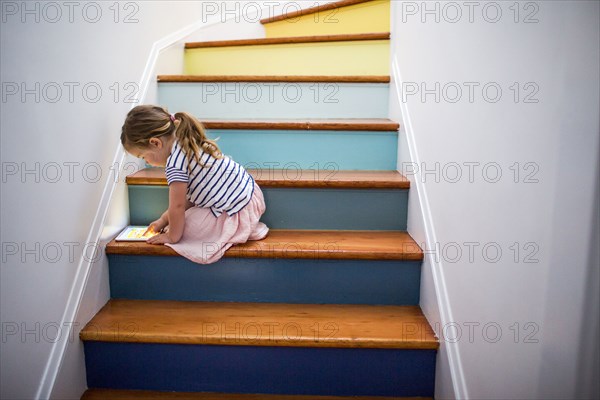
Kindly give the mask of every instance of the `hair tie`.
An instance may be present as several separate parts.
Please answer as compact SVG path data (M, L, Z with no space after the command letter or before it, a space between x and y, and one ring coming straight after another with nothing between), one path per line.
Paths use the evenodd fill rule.
M170 114L170 120L173 122L175 122L176 118L175 118L174 114Z

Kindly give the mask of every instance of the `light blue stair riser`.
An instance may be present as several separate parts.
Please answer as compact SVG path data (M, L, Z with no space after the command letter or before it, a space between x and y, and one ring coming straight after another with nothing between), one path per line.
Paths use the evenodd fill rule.
M320 170L396 170L398 131L371 131L271 130L209 130L208 136L214 139L218 138L217 143L223 152L248 169L279 169L296 170L301 169Z
M161 105L168 107L170 112L187 111L200 118L213 119L250 119L273 118L287 119L356 118L388 118L388 106L389 84L361 83L336 83L252 82L211 82L207 83L158 83L158 98Z
M178 256L109 255L111 298L159 300L255 302L325 304L419 305L419 297L421 261L359 260L340 260L320 259L315 251L315 257L307 259L286 259L225 257L212 265L200 265Z
M280 229L367 230L397 230L406 231L408 200L408 190L388 189L338 189L262 188L265 198L267 209L261 220L271 228ZM158 218L168 207L168 186L131 185L129 189L130 215L130 223L136 225L146 225Z
M286 169L291 177L299 169L334 171L341 170L396 170L398 136L397 131L364 131L290 130L219 130L207 129L207 136L211 139L215 139L223 153L227 155L248 169Z

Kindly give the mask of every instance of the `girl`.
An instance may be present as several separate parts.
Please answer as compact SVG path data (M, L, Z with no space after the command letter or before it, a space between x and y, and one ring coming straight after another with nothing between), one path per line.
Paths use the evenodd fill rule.
M134 108L129 112L122 128L121 142L127 152L146 161L149 165L164 167L169 188L169 207L161 217L150 224L149 229L161 233L147 240L151 244L166 244L182 255L200 263L216 262L231 245L264 238L268 232L268 228L258 220L266 209L262 192L252 177L242 166L223 154L215 142L207 138L202 124L190 114L182 112L172 115L159 106L143 105Z

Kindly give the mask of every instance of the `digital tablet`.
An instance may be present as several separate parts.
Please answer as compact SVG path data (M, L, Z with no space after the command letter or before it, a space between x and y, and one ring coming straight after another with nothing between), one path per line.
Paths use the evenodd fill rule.
M116 237L115 241L145 241L149 238L154 236L158 234L158 232L148 232L144 234L147 230L149 226L128 226Z

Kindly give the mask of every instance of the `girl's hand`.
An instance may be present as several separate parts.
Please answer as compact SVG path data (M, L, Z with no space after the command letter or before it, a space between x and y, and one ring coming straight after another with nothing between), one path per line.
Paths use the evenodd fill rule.
M171 241L167 233L163 233L158 235L157 235L147 239L147 243L155 245L163 245L161 244L171 243Z
M157 220L152 222L149 226L147 230L144 234L148 232L154 232L159 233L164 230L164 229L168 224L166 220L161 217Z

